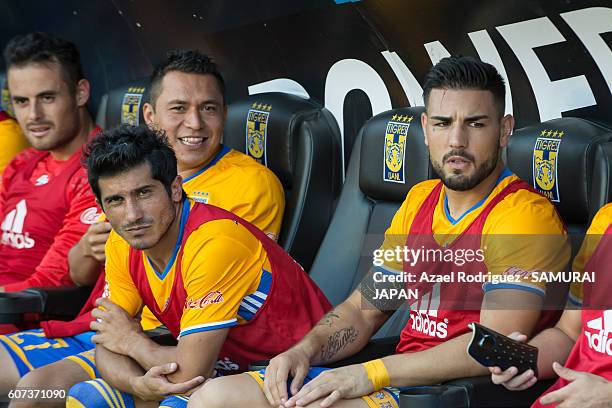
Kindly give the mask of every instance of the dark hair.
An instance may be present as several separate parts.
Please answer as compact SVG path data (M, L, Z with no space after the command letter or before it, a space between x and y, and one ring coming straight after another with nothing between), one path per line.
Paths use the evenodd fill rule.
M100 177L111 177L123 172L128 171L145 163L149 164L153 179L158 180L162 183L169 194L171 193L171 185L177 175L177 160L174 152L169 144L165 135L144 125L138 126L123 125L103 132L96 137L86 146L83 159L87 169L89 183L98 201L102 203L99 182Z
M39 32L35 32L16 36L9 41L4 50L4 57L7 67L7 72L12 66L21 67L33 63L49 64L50 63L59 65L65 81L71 90L74 91L77 84L84 76L80 60L80 54L75 44L50 34Z
M504 80L493 65L484 62L472 57L454 56L441 59L436 65L431 68L426 77L423 89L423 100L427 108L429 95L432 89L464 89L485 90L490 91L493 95L494 101L500 113L500 117L504 115L505 107L505 89Z
M150 77L149 89L150 95L150 102L154 105L161 91L161 83L165 75L170 72L175 71L191 74L210 75L214 76L216 80L223 97L223 103L225 103L225 82L217 66L210 57L196 50L172 50L167 53L166 60L155 67Z

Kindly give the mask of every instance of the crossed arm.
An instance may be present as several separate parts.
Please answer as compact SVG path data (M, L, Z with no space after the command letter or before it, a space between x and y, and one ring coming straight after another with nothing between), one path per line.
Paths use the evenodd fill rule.
M163 393L181 393L191 390L213 374L218 354L226 338L228 329L221 329L190 334L179 339L177 346L161 346L152 341L142 330L139 323L118 306L106 299L98 299L97 304L106 310L97 309L91 314L98 320L91 322L91 329L99 332L91 338L96 344L96 364L103 378L116 388L135 395L144 400L161 399ZM167 383L164 392L153 390L143 381L145 372L156 366L166 366L170 363L176 363L175 369L168 373L156 373L164 375L168 382L180 386L174 387Z

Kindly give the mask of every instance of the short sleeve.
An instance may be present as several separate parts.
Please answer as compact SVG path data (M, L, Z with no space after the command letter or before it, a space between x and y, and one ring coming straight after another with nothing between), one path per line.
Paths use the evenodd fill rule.
M267 257L259 241L242 226L231 220L209 221L191 234L185 244L181 266L187 298L181 320L181 336L199 332L235 326L238 322L238 310L245 296L253 292L259 283Z
M546 292L546 280L538 279L533 272L555 272L564 271L568 265L571 250L565 228L552 203L536 194L525 190L516 193L520 197L514 197L515 204L506 208L502 205L500 211L490 214L490 224L485 227L482 245L488 270L493 275L513 275L514 279L499 280L502 283L490 282L483 285L485 291L496 289L512 288L525 290L544 296Z

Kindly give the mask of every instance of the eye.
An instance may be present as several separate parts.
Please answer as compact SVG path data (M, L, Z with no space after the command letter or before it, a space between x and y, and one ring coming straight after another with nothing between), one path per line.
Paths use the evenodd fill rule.
M450 123L451 122L445 121L441 121L439 122L434 122L433 126L436 127L441 128L448 127Z
M174 106L169 109L172 111L178 113L182 113L186 110L184 106L180 105L178 106Z
M44 103L53 103L51 102L55 101L55 95L43 95L41 98Z
M471 122L468 124L472 127L477 128L481 128L485 126L484 123L480 122Z
M147 197L151 194L151 190L149 188L146 188L139 190L137 194L138 194L138 197L143 198Z
M25 104L26 102L27 104L27 99L25 98L13 98L13 105L15 105L20 106Z
M203 108L203 110L207 112L211 112L212 113L217 111L217 106L215 105L205 105Z
M121 197L110 197L105 200L107 206L114 207L119 205L123 202L123 198Z

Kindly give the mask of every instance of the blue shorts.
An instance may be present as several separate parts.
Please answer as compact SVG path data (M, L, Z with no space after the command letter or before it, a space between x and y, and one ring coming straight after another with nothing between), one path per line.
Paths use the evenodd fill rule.
M33 329L7 335L0 335L0 343L6 348L14 362L18 370L21 377L33 370L42 366L56 362L66 357L93 349L95 346L91 339L94 333L92 331L83 333L72 337L54 338L47 338L42 329Z
M370 394L360 397L367 404L369 408L399 408L399 396L400 390L392 387L386 387ZM311 367L303 383L306 384L311 381L320 374L325 371L330 370L330 368L320 367ZM245 373L254 378L263 390L263 387L265 376L265 369L249 372ZM290 383L289 380L287 385L288 391L288 395L292 396L289 387Z
M66 405L67 408L135 408L135 405L133 396L125 392L120 391L109 384L100 378L89 381L78 383L69 390ZM188 403L188 397L174 395L167 397L159 403L159 408L186 408Z

